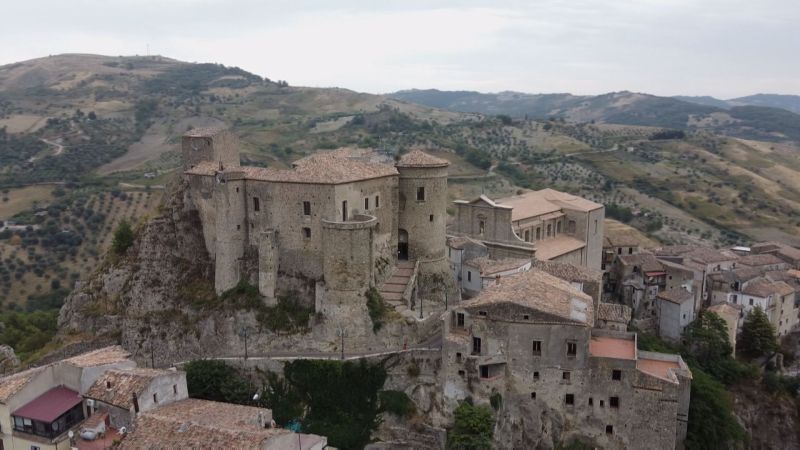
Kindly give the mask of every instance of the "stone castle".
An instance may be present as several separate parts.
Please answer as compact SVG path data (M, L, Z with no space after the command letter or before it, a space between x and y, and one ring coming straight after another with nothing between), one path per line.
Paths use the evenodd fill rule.
M345 149L311 155L295 162L290 169L261 168L240 165L238 137L227 129L192 129L181 138L184 177L188 184L187 203L199 213L206 247L214 263L214 286L219 295L243 281L256 285L267 303L276 304L278 297L290 292L314 303L316 312L345 319L370 287L379 286L391 276L400 261L411 261L415 272L413 277L426 299L435 300L455 291L446 256L447 161L416 150L396 159L367 150Z

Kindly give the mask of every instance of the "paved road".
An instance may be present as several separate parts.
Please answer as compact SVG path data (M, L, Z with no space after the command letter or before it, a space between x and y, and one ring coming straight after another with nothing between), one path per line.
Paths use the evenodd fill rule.
M286 361L303 359L314 360L355 360L372 357L388 356L415 351L440 351L441 347L435 347L421 346L406 349L390 350L379 352L367 352L345 353L343 359L341 352L274 352L250 354L247 359L256 361L263 360L271 360ZM208 360L233 361L240 361L244 359L243 354L232 356L221 356L201 358ZM176 362L175 365L184 365L191 361Z

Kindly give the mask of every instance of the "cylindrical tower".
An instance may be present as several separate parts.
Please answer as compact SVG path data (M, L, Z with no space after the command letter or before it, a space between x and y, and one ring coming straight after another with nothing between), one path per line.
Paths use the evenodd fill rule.
M446 257L446 210L448 203L447 180L449 162L418 150L414 150L402 156L396 164L399 175L399 201L398 260L418 260L420 273L419 294L430 300L444 300L445 292L455 295L455 286Z

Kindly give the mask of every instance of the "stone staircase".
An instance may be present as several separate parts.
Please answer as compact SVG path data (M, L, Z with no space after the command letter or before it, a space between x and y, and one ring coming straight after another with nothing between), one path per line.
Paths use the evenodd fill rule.
M395 308L399 312L408 309L407 299L403 297L414 274L415 261L398 261L396 266L392 274L383 284L379 289L380 294L384 300Z

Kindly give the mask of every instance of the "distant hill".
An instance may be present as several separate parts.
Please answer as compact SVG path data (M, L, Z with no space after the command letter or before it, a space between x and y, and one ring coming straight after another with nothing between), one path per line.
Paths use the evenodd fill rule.
M727 100L723 100L708 96L679 96L671 97L679 100L709 106L714 106L719 108L728 109L737 106L757 106L773 108L780 108L800 115L800 96L796 95L766 94L756 94L754 95L746 96Z
M471 91L443 91L431 89L427 90L407 90L389 94L392 98L438 108L461 112L471 112L494 115L503 114L518 118L540 119L561 118L575 122L596 122L684 129L704 129L725 135L754 139L800 141L800 115L789 110L794 96L771 96L759 95L726 101L708 97L661 97L647 94L624 91L592 96L578 96L564 93L554 94L530 94L514 92L482 93Z

